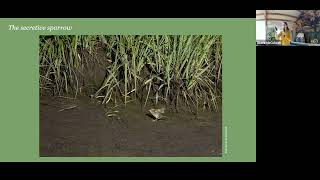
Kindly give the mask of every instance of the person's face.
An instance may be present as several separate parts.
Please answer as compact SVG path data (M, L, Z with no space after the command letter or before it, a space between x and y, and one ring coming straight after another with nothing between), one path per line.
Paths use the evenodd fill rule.
M283 23L283 28L285 28L286 30L287 26L286 23Z

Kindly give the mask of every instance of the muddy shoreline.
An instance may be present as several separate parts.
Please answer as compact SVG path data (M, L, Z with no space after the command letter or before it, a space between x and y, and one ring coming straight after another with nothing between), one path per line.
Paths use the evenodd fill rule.
M143 108L139 105L130 103L125 107L119 107L119 117L107 117L105 107L89 100L91 98L82 98L74 100L44 96L40 97L40 156L43 157L206 157L221 156L222 152L222 121L221 112L217 113L211 111L199 112L196 120L192 113L186 111L177 113L173 112L165 112L169 118L163 121L155 122L146 114L149 107ZM61 111L62 108L66 108L71 106L77 106L73 108Z

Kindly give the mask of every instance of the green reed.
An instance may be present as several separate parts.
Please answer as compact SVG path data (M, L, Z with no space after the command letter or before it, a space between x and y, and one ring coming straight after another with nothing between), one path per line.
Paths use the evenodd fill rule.
M79 73L86 62L86 58L80 55L82 51L88 51L91 55L95 53L97 44L103 44L105 51L105 55L111 58L111 63L105 67L105 71L106 75L104 80L95 92L94 97L102 99L102 103L116 103L123 100L124 105L131 101L139 100L145 105L151 100L158 104L160 101L168 104L179 105L186 105L189 107L214 109L218 110L218 104L221 103L222 73L222 41L220 35L99 35L95 36L40 36L40 84L41 90L50 89L55 94L72 93L76 96L79 91Z

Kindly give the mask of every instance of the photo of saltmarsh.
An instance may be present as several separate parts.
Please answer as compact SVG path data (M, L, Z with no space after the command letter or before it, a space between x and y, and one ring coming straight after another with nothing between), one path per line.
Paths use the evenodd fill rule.
M222 41L222 35L58 35L47 35L39 37L40 129L40 156L45 157L122 157L217 157L222 156Z

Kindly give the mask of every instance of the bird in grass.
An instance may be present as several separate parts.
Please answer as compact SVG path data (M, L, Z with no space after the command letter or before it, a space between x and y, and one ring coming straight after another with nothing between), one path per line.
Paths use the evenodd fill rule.
M163 116L163 114L165 110L165 108L160 108L158 109L150 109L149 111L155 119L152 121L157 121L166 116Z

